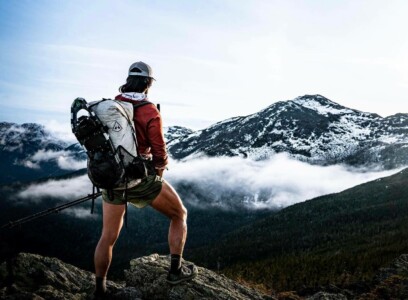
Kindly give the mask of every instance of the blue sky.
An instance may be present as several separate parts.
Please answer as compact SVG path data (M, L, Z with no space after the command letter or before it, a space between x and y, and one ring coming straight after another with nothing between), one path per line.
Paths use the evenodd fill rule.
M253 113L277 101L291 99L304 94L321 94L343 105L365 111L374 112L384 116L400 112L408 112L406 101L408 89L408 39L406 34L408 1L263 1L230 0L210 1L12 1L0 0L0 121L31 122L47 123L69 128L69 110L72 100L79 96L92 100L115 96L120 85L124 83L128 66L135 61L143 60L152 66L157 79L150 93L152 102L160 102L165 125L181 125L197 129L230 117Z

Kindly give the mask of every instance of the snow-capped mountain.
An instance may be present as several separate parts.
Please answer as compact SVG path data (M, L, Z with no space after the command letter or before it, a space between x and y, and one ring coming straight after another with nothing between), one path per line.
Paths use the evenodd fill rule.
M190 134L194 131L185 127L179 126L171 126L169 127L165 127L163 128L164 132L164 136L167 143L171 142L173 140L181 138Z
M5 183L11 183L17 181L26 181L33 180L50 176L59 176L86 167L86 153L79 143L71 144L54 136L41 125L33 123L19 124L4 122L0 122L0 169L10 171L0 173L0 184ZM164 128L166 141L170 141L191 134L193 131L187 128L178 126Z
M79 145L70 145L48 133L42 125L32 123L28 123L20 125L12 123L0 122L0 166L3 171L0 175L0 183L10 183L16 181L23 181L36 179L44 177L61 175L86 166L84 162L86 155L83 150Z
M401 113L383 118L376 114L363 112L345 107L319 95L305 95L292 100L277 102L259 112L246 116L233 118L219 122L203 130L193 131L184 127L176 126L165 128L165 134L170 154L176 159L186 159L199 156L242 156L257 160L265 159L276 153L285 152L297 159L311 163L324 165L342 163L354 166L370 165L380 168L389 169L408 165L408 114ZM0 166L2 170L9 170L0 174L0 183L31 180L49 176L57 176L85 167L86 154L79 144L70 145L46 131L43 126L31 123L19 125L12 123L0 122Z
M169 150L174 158L180 159L204 155L213 156L241 156L256 159L266 159L275 153L286 152L300 160L323 165L339 163L345 163L356 166L373 165L388 169L408 164L408 114L398 114L384 118L376 114L363 112L342 106L320 95L306 95L291 100L277 102L259 112L246 116L233 118L219 122L207 128L176 139L169 143Z

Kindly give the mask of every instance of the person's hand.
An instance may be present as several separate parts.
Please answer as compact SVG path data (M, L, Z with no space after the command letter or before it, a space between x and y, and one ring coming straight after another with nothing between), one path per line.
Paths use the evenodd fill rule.
M163 175L164 169L156 169L156 174L160 177L164 176Z

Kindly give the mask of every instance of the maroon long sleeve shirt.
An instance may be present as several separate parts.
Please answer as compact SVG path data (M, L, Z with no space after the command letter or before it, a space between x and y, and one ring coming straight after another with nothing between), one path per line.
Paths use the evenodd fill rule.
M153 104L148 104L138 107L134 112L134 121L139 153L145 157L152 157L154 166L157 169L164 169L168 163L168 156L164 139L161 116L156 106ZM142 102L146 102L148 100L136 101L125 98L121 95L117 95L114 99L134 104L138 104Z

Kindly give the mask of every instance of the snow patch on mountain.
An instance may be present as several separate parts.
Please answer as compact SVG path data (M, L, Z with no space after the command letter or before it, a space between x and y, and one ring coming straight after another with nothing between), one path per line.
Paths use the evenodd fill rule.
M0 143L3 147L0 149L3 151L14 152L16 151L22 153L25 151L29 151L35 148L39 149L40 147L44 148L48 147L53 148L62 148L68 146L65 142L58 139L53 136L45 130L44 126L37 124L31 123L27 123L20 125L12 123L2 122L0 124Z
M172 141L176 140L180 138L193 133L194 131L188 128L180 126L173 126L169 127L164 127L163 129L165 140L168 143Z
M295 103L305 108L307 108L315 111L321 114L326 116L330 114L341 114L354 113L354 111L350 109L341 107L341 106L336 103L329 100L319 95L317 95L313 98L298 97L293 100L293 103Z

